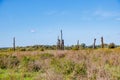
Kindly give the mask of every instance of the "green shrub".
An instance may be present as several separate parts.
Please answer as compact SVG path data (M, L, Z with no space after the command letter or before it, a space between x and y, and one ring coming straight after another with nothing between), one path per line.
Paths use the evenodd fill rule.
M0 54L0 67L1 69L14 68L18 66L19 65L19 61L17 57L15 56L13 56L5 54Z
M108 47L109 48L111 49L116 47L114 43L110 43Z
M82 63L80 64L76 64L75 67L75 73L79 75L86 75L87 73L87 68L85 64L86 63Z
M53 58L51 62L51 64L55 69L56 72L61 73L67 75L72 74L70 73L74 73L76 75L80 75L84 76L87 75L87 68L85 64L86 63L81 63L79 64L75 63L72 61L67 60L63 59L57 59Z
M22 60L23 65L27 65L31 59L29 58L31 57L25 56L24 56Z
M31 48L26 48L26 51L33 51L33 49Z
M13 51L13 48L8 48L7 51Z
M45 53L41 54L40 53L40 58L43 59L45 59L50 58L54 56L53 54Z
M83 42L80 46L81 49L85 49L86 48L86 44L84 43Z
M6 63L6 59L7 55L5 54L0 54L0 68L2 69L6 69L7 67Z
M0 68L3 69L7 69L8 65L9 61L10 62L8 58L10 56L7 54L0 54Z
M0 59L0 68L2 69L6 69L7 67L6 62L5 62Z
M28 71L38 72L42 67L41 68L41 63L40 62L36 60L37 61L32 61L28 63L27 70Z
M59 72L63 74L68 75L72 73L74 69L75 64L73 63L75 62L64 60L52 59L51 64L55 69L57 73L58 72Z
M73 45L72 50L79 50L79 47L78 46L74 46Z
M8 63L9 61L8 66L10 68L14 68L18 66L20 62L16 56L10 56L8 59Z
M41 63L37 60L31 57L25 56L24 57L22 61L22 68L26 69L25 70L25 71L30 72L38 72L41 68Z
M20 51L26 51L26 49L24 48L20 48Z
M111 73L111 79L114 80L120 80L120 66L115 66L107 64L106 63L105 68L108 72L110 75Z
M40 51L44 51L44 48L40 48Z

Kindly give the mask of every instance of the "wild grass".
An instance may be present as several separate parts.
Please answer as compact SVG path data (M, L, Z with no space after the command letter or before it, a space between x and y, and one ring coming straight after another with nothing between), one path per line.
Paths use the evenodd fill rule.
M28 51L4 52L0 52L0 80L120 80L120 48L115 48L117 49L96 49L76 50L66 50L62 51L52 50L46 51L48 50L42 51Z

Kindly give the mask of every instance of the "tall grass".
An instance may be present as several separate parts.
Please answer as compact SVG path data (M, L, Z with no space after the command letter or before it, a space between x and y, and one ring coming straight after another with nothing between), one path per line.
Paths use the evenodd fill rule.
M56 50L48 51L35 51L9 52L1 52L0 55L0 80L120 80L120 49L118 48L114 49L100 49L92 50L94 49L73 51L72 50L64 51L54 51Z

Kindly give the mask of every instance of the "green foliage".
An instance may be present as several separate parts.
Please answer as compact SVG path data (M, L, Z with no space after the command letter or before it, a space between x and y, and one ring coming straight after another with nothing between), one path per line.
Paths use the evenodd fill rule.
M110 43L108 47L111 49L116 47L114 43Z
M16 56L10 56L9 59L9 64L8 64L10 68L14 68L18 66L20 62Z
M75 71L77 75L87 75L87 65L86 67L85 63L80 63L82 64L76 64L75 67Z
M13 68L19 65L19 61L17 57L15 56L13 56L9 55L11 56L7 55L3 54L4 55L0 55L0 68L2 69Z
M107 64L106 63L105 68L111 75L111 78L114 80L120 80L120 66L114 66Z
M31 61L31 58L27 56L24 56L22 60L23 65L28 65L29 61Z
M12 48L8 48L7 51L13 51L13 49Z
M44 53L39 55L41 59L45 59L53 57L55 55L48 53Z
M82 49L86 48L86 44L84 43L83 42L80 46L81 50Z
M79 75L86 75L87 73L87 69L85 64L84 63L78 64L68 60L62 59L58 60L60 59L52 59L51 64L55 69L56 71L66 75L69 75L73 73Z
M15 70L11 69L5 69L7 70L3 69L5 70L0 69L0 80L34 80L34 76L37 74L34 72L30 73L24 72L16 72Z
M52 59L51 63L52 67L53 65L54 67L57 72L61 72L63 74L68 75L72 73L74 69L74 64L75 66L74 62L65 60L60 59L62 60L54 59Z
M37 72L41 69L41 64L39 62L35 61L31 62L30 62L27 67L28 71Z
M26 48L26 51L33 51L33 49L31 48Z
M64 74L68 75L72 73L74 69L74 64L75 66L74 62L70 61L65 61L64 63L63 61L63 65L61 69L62 70L63 68L63 74Z
M44 51L44 48L41 48L40 51Z
M2 69L6 69L7 68L7 64L6 57L8 57L8 55L4 54L0 54L0 68Z
M41 68L41 64L36 60L32 58L27 56L28 57L25 56L22 61L22 65L25 70L25 71L32 72L38 72Z
M45 80L80 80L78 79L85 80L96 80L98 79L103 80L107 79L108 80L120 80L120 57L119 55L120 49L110 49L107 48L103 49L95 49L97 50L91 49L86 49L78 51L71 51L73 50L66 51L68 50L62 51L53 51L53 54L51 50L50 53L48 50L43 52L39 51L40 50L34 51L28 51L24 52L20 51L21 52L15 51L17 52L10 51L6 52L0 52L0 80L40 80L38 79ZM55 54L55 53L59 53L60 54ZM40 49L39 46L38 48Z
M24 48L20 48L20 51L26 51L26 49Z
M76 45L72 47L72 50L79 50L79 47Z

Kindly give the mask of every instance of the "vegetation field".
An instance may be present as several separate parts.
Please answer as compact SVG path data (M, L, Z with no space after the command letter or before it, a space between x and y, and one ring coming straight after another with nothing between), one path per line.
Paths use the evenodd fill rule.
M63 50L65 51L56 50L34 51L21 51L11 52L13 51L0 52L0 80L120 80L120 48L117 48L113 49L94 49L76 50Z

